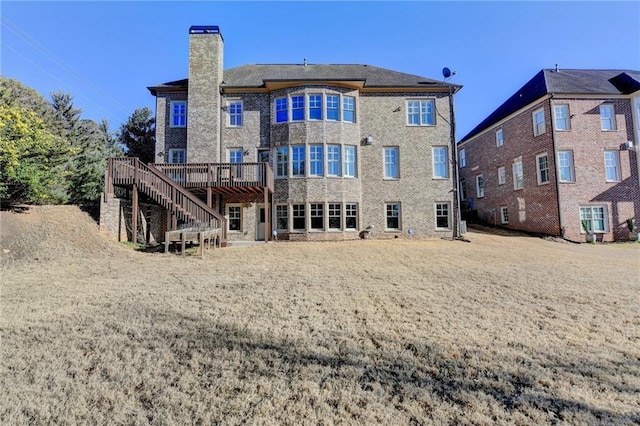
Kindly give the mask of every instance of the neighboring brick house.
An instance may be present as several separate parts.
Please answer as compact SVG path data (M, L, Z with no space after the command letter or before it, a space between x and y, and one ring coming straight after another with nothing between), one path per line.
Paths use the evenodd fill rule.
M458 144L462 206L464 217L515 229L558 236L577 241L585 241L582 219L586 219L600 241L625 240L628 236L626 218L640 219L640 191L638 173L638 142L640 135L640 72L628 70L573 70L543 69L461 140Z
M230 168L235 177L248 172L240 167L266 162L270 167L259 173L273 173L273 192L236 193L231 186L207 188L207 203L227 218L228 240L252 240L271 239L274 228L279 239L304 240L336 240L357 238L366 228L374 238L421 237L451 237L454 225L453 174L451 137L449 99L462 86L366 65L317 65L304 63L289 65L247 65L223 70L223 39L218 27L190 27L189 36L189 78L149 87L156 100L156 162L189 186L189 170L185 176L167 165L185 163L184 167L218 163Z

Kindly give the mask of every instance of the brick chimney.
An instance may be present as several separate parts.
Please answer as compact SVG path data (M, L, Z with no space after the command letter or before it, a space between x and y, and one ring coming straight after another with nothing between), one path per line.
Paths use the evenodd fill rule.
M219 154L220 150L221 103L220 86L223 80L223 52L224 42L218 26L192 26L189 30L189 63L188 86L187 123L187 161L191 163L198 162L220 162Z

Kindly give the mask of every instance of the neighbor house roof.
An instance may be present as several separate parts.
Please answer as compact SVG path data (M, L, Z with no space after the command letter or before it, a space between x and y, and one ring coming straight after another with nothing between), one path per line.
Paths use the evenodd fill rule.
M626 95L640 90L640 71L630 70L567 70L543 69L465 136L460 140L461 144L515 112L548 94Z
M369 65L342 64L264 64L262 65L246 65L224 70L222 88L264 88L269 82L322 81L339 81L362 82L362 88L401 88L450 87L455 94L462 86L415 75L403 73ZM155 95L159 91L180 88L185 90L188 86L188 79L165 83L147 88Z

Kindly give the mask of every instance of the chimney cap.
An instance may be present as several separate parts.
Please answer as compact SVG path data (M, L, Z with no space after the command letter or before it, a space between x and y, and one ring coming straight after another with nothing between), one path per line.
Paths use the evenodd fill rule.
M220 31L219 26L206 26L194 25L189 28L189 34L220 34Z

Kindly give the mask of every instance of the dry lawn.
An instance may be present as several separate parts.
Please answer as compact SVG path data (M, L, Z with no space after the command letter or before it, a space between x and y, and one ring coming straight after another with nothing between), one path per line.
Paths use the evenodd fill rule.
M248 248L209 250L204 258L142 253L100 238L91 219L73 207L40 207L23 214L1 212L2 257L0 376L0 423L8 424L508 424L640 424L640 244L578 245L521 236L501 236L472 232L466 235L470 243L439 240L364 240L336 243L274 243Z

